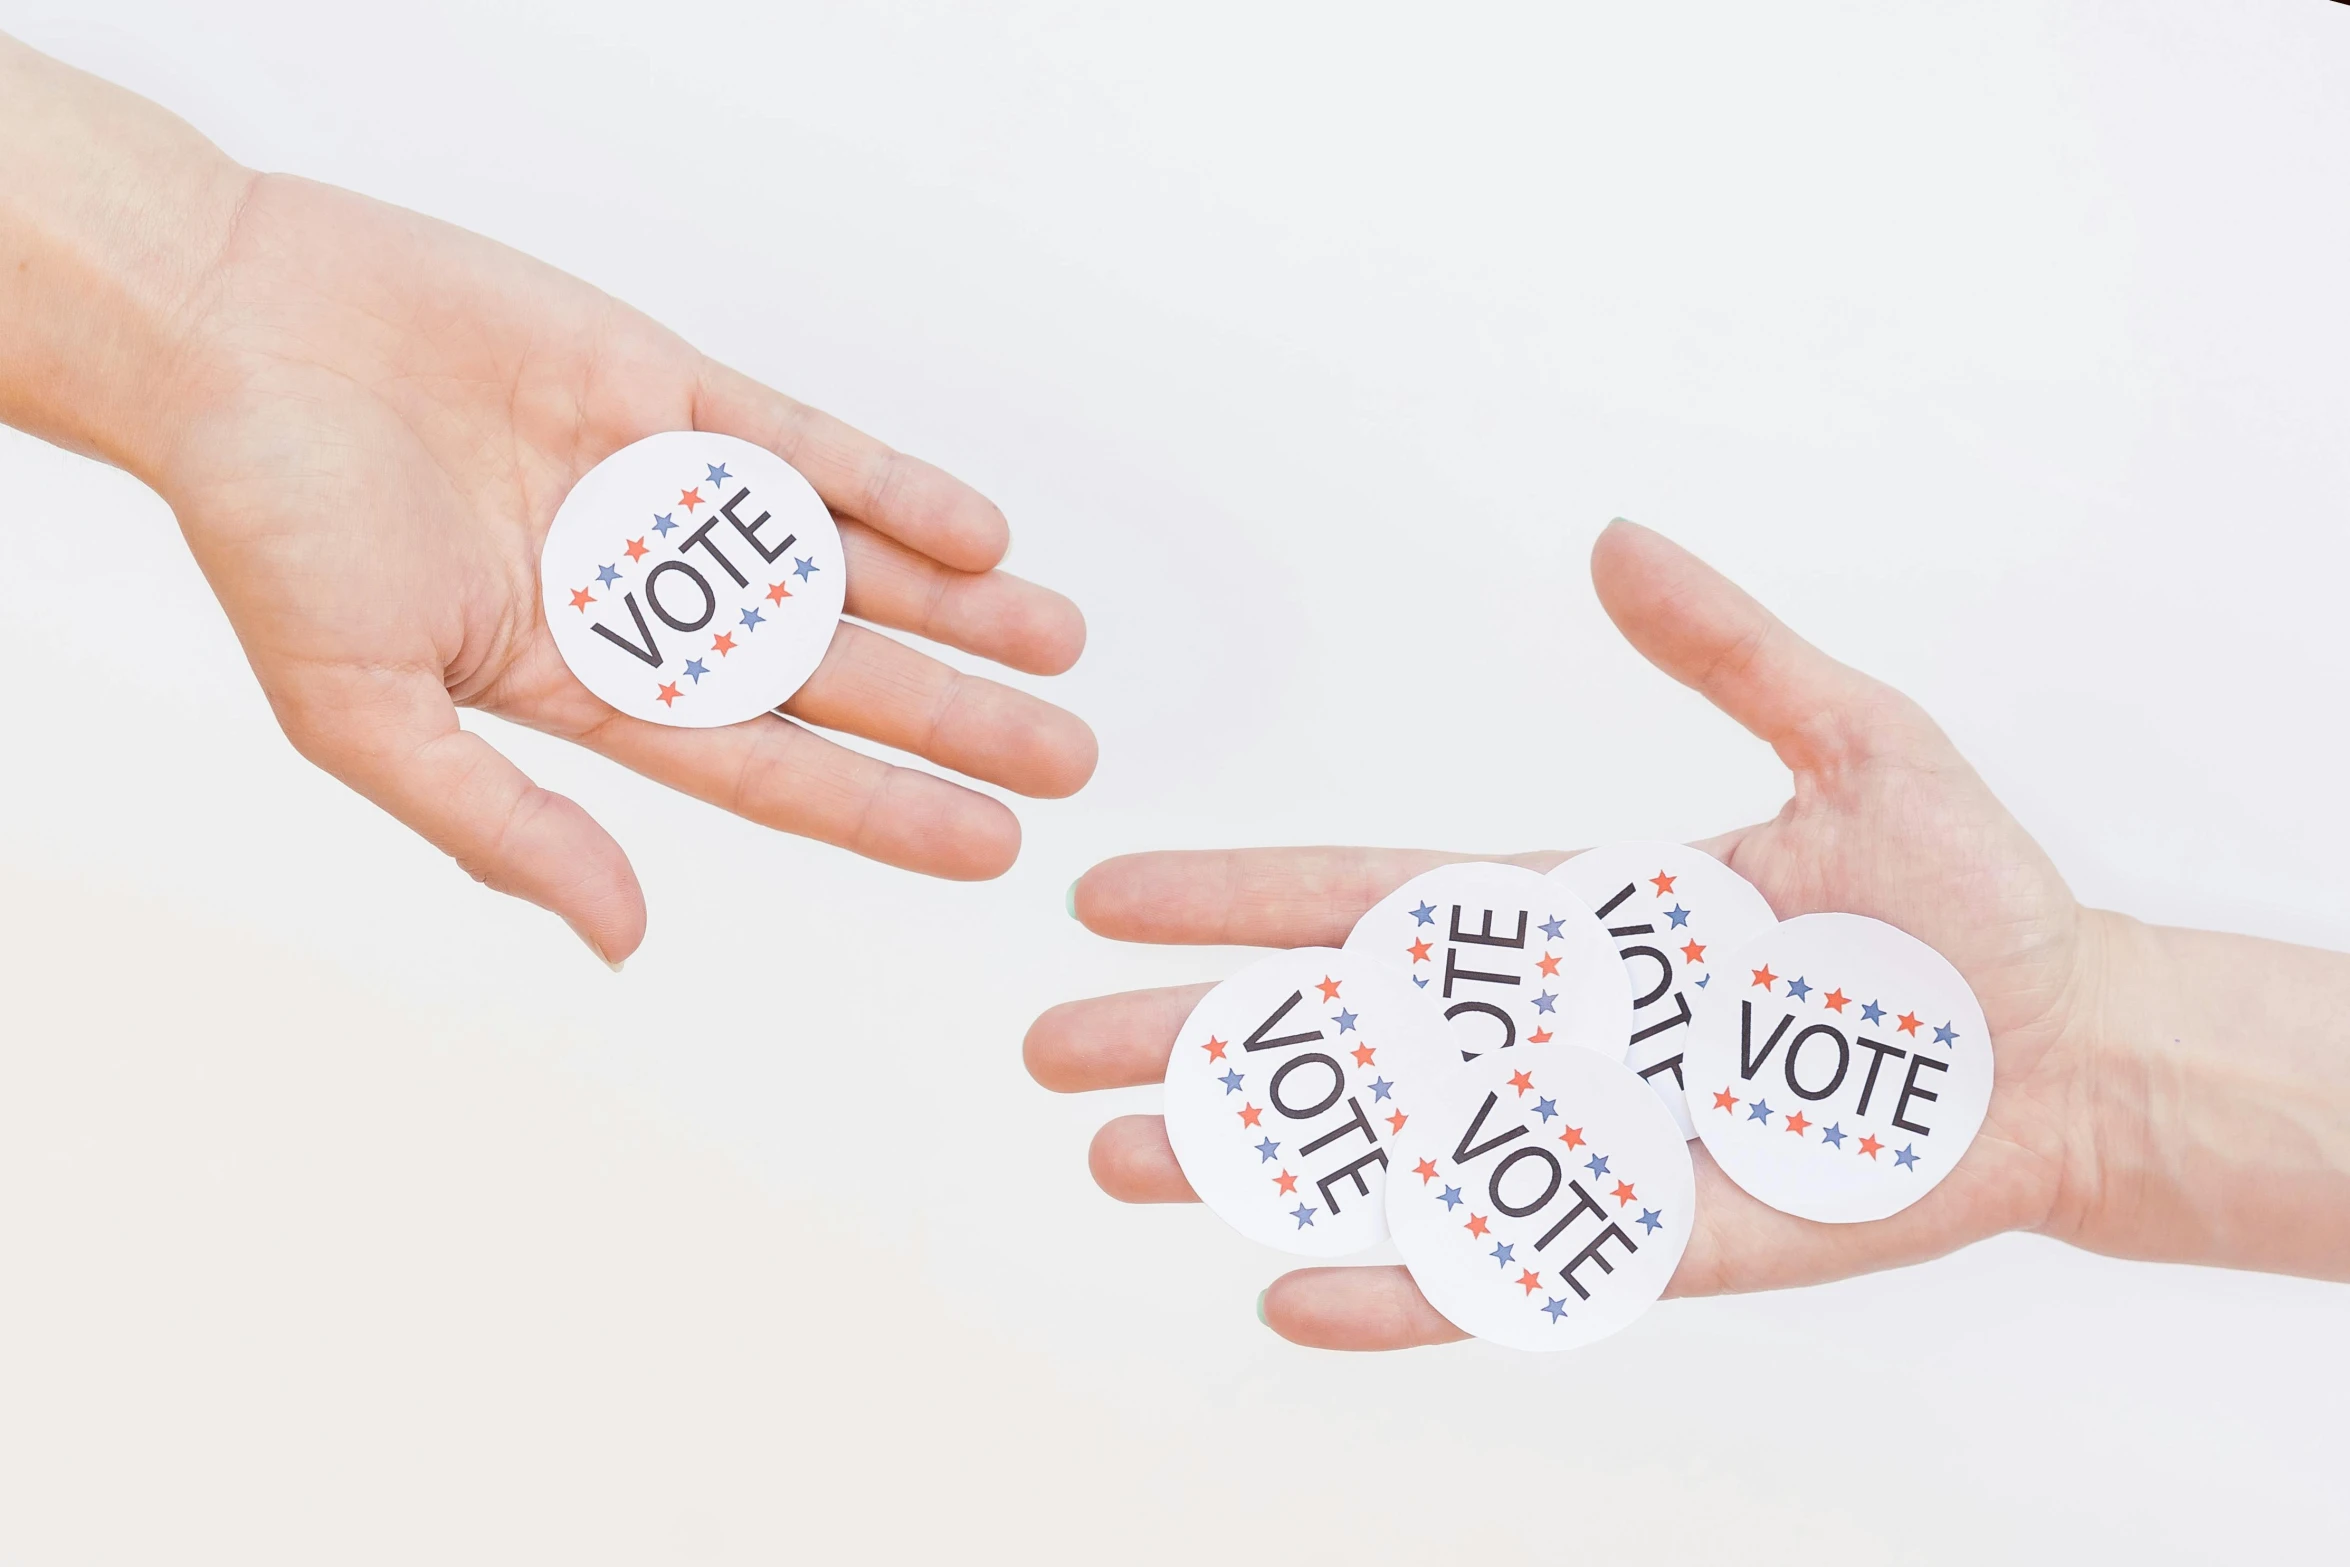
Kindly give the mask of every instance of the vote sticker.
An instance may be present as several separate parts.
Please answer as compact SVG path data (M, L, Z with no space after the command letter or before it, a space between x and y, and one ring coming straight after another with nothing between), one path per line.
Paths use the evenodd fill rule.
M1579 895L1533 871L1503 863L1467 862L1440 867L1414 878L1364 914L1346 939L1345 949L1386 965L1437 1004L1465 1058L1526 1043L1538 1045L1558 1041L1622 1060L1631 1026L1631 989L1615 946Z
M846 573L841 541L828 509L805 478L778 456L739 438L676 430L647 437L608 456L579 480L556 513L541 554L543 613L565 663L590 691L623 714L673 727L704 728L739 723L776 708L798 690L822 660L842 611Z
M1623 843L1594 848L1554 868L1548 875L1585 899L1616 945L1631 987L1633 1012L1627 1064L1653 1087L1688 1139L1696 1135L1684 1091L1683 1057L1695 1001L1714 986L1714 959L1772 926L1775 916L1759 892L1724 864L1699 849L1672 843Z
M1366 960L1335 949L1307 948L1273 954L1224 982L1203 998L1181 1027L1166 1073L1165 1119L1170 1143L1189 1182L1207 1206L1249 1238L1294 1254L1333 1258L1358 1252L1386 1238L1384 1194L1391 1171L1391 1145L1419 1113L1438 1080L1456 1069L1442 1020L1419 996Z
M1780 1211L1825 1223L1882 1219L1916 1202L1950 1173L1980 1129L1994 1085L1989 1033L1973 993L1953 966L1928 946L1889 924L1847 913L1817 913L1782 922L1723 957L1718 979L1698 1009L1685 1057L1688 1107L1708 1150L1737 1185Z
M1695 1180L1686 1142L1650 1087L1630 1070L1596 1052L1553 1044L1487 1053L1444 1080L1399 1140L1387 1196L1389 1227L1415 1282L1445 1319L1480 1338L1520 1349L1547 1350L1580 1347L1621 1329L1661 1295L1679 1265L1695 1214Z

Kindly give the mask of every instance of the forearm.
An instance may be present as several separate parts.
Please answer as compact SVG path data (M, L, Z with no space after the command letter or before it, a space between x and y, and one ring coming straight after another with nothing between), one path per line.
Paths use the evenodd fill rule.
M2101 914L2106 955L2095 1042L2085 1050L2077 1085L2084 1151L2069 1172L2056 1228L2084 1245L2115 1254L2350 1279L2350 956L2251 938L2152 926Z
M166 432L170 388L188 331L187 305L205 271L227 242L250 175L183 122L138 97L55 62L0 34L0 421L145 475Z

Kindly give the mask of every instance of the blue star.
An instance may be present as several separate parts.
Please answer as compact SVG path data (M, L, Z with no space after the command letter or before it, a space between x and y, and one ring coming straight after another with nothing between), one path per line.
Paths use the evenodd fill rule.
M1638 1221L1648 1233L1654 1233L1662 1224L1661 1211L1651 1209L1644 1209L1639 1217Z
M1375 1102L1389 1099L1393 1085L1382 1077L1373 1080L1370 1086L1374 1094Z
M1449 1210L1459 1205L1463 1200L1460 1187L1454 1186L1446 1186L1441 1193L1439 1198Z
M1434 906L1423 901L1418 907L1414 908L1411 912L1418 925L1429 925L1433 923Z
M1862 1011L1864 1020L1870 1023L1881 1023L1884 1015L1882 1009L1875 1001L1864 1004Z
M1427 988L1429 982L1428 978L1415 976L1413 981L1416 987L1423 989Z
M619 578L619 574L613 565L607 564L600 567L597 574L602 585L609 586Z
M804 581L819 569L811 558L795 558L794 573Z
M1217 1080L1222 1082L1226 1088L1228 1094L1240 1090L1244 1081L1243 1076L1232 1069Z
M1696 987L1702 989L1707 987L1710 983L1710 974L1697 978Z
M1342 1034L1353 1030L1358 1016L1350 1011L1342 1009L1341 1013L1332 1020L1337 1023Z
M1536 1109L1538 1115L1544 1122L1556 1116L1555 1101L1548 1098L1538 1098Z
M1812 988L1801 976L1788 981L1788 993L1799 1000L1806 999Z
M706 665L700 659L688 660L684 670L684 674L694 679L696 683L708 672Z
M1292 1216L1297 1219L1299 1229L1311 1226L1313 1222L1313 1217L1317 1210L1302 1203L1297 1209L1292 1211Z
M713 484L723 484L730 476L729 470L723 464L714 466L706 465L707 477L706 482Z
M1900 1168L1914 1168L1918 1161L1914 1149L1914 1145L1908 1145L1896 1153L1896 1166Z
M1752 1120L1761 1120L1767 1124L1771 1113L1766 1102L1758 1099L1750 1104L1748 1117Z
M1546 1304L1542 1309L1550 1315L1555 1325L1566 1313L1567 1309L1562 1299L1553 1297L1546 1299Z
M1562 940L1563 922L1560 918L1554 916L1548 920L1541 923L1540 927L1548 940Z
M741 611L741 624L746 628L754 629L764 618L756 608L746 608Z
M676 527L671 514L659 514L654 517L652 526L657 534L665 537L667 532Z
M1957 1036L1954 1030L1950 1024L1946 1023L1934 1029L1934 1039L1937 1044L1950 1044L1954 1042Z
M1256 1149L1260 1154L1262 1162L1269 1162L1277 1156L1279 1145L1267 1138L1256 1145Z
M1496 1260L1498 1265L1505 1268L1512 1262L1514 1248L1508 1244L1498 1243L1491 1254Z
M1610 1173L1608 1157L1595 1155L1587 1162L1587 1166L1596 1178Z
M1841 1131L1840 1123L1836 1123L1822 1130L1821 1134L1823 1142L1831 1146L1840 1148L1846 1134Z
M1683 928L1687 922L1689 911L1677 904L1667 912L1672 928Z
M1533 1005L1538 1012L1547 1013L1555 1013L1555 1004L1556 996L1549 992L1545 991L1532 998Z

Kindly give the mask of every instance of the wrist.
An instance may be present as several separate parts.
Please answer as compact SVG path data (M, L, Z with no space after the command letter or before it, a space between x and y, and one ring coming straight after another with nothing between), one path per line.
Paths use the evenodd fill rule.
M252 175L184 123L146 102L0 37L0 345L0 420L149 478L169 438L177 386L185 383L198 287L232 235Z

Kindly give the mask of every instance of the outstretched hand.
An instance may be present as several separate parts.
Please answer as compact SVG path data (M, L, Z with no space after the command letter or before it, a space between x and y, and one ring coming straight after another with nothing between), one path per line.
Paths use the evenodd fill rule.
M2100 917L2078 905L2052 864L1914 702L1812 648L1735 586L1660 535L1620 521L1600 536L1591 565L1600 600L1628 641L1667 674L1697 690L1773 749L1794 775L1794 795L1774 819L1700 844L1756 886L1781 918L1830 909L1876 916L1921 938L1955 963L1981 1002L1995 1049L1996 1088L1981 1134L1951 1175L1913 1207L1877 1223L1829 1226L1778 1213L1734 1186L1695 1142L1700 1216L1670 1292L1683 1295L1791 1286L1929 1258L2005 1229L2075 1224L2094 1140L2075 1094L2094 1011ZM1470 856L1414 851L1311 848L1139 854L1097 865L1075 887L1074 912L1094 932L1132 941L1289 947L1340 944L1363 911L1416 873ZM1067 1003L1040 1016L1025 1042L1030 1072L1049 1089L1079 1092L1160 1081L1180 1023L1210 985L1193 985ZM1300 1269L1277 1280L1262 1303L1268 1324L1296 1342L1331 1348L1392 1349L1464 1337L1426 1302L1401 1267ZM1105 1124L1091 1147L1093 1176L1109 1195L1130 1202L1194 1201L1158 1116L1126 1116ZM1544 871L1568 856L1541 852L1513 860Z
M540 547L559 502L588 468L621 446L659 430L690 429L735 435L774 450L802 472L836 514L848 560L847 614L935 640L1032 674L1060 673L1079 656L1085 626L1068 599L995 569L1009 542L1003 515L963 483L709 360L663 328L585 284L480 237L325 185L264 175L246 185L222 249L193 290L140 469L172 505L286 732L300 751L448 852L477 879L558 912L609 963L634 951L646 927L644 899L622 849L578 804L542 789L457 718L470 705L585 745L648 776L760 823L933 875L983 879L1005 871L1018 851L1018 822L999 801L925 773L889 765L820 736L828 728L918 754L948 769L1034 797L1069 795L1091 775L1096 742L1073 715L1003 685L968 676L861 625L842 623L821 666L778 715L709 731L668 728L615 713L573 678L549 637L535 583Z

